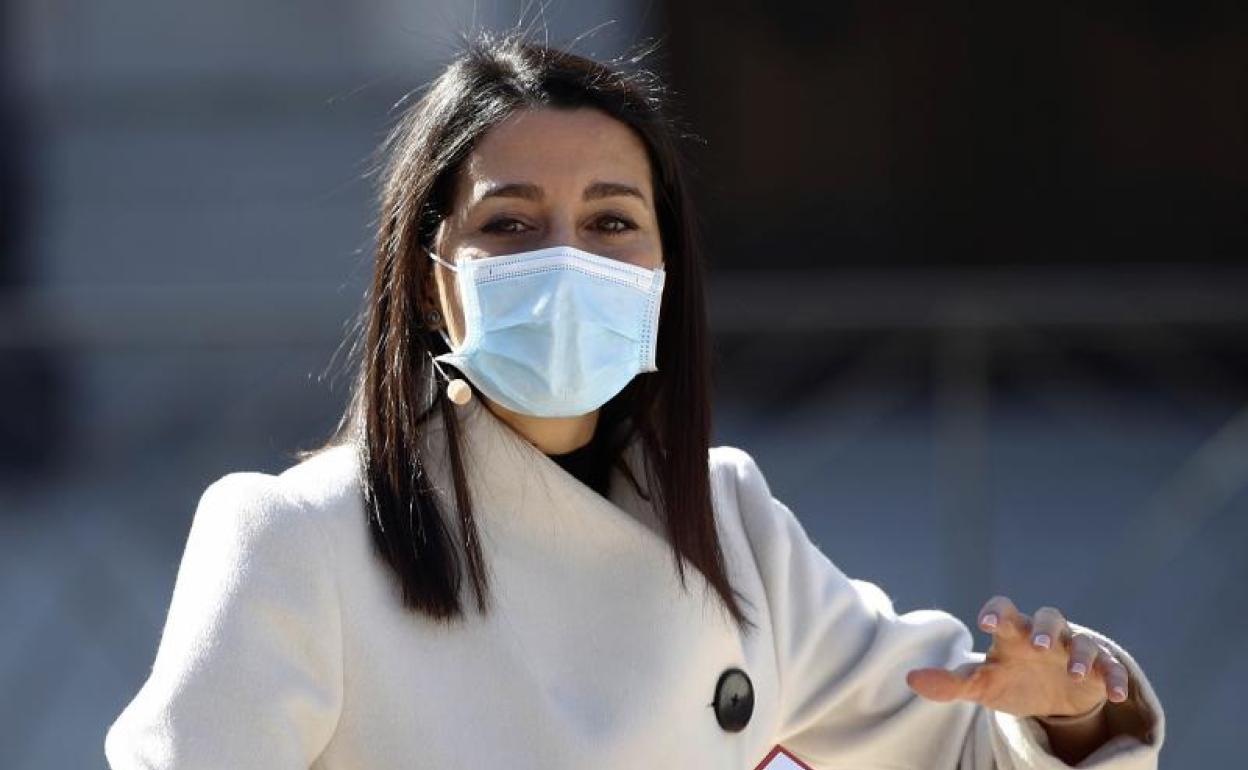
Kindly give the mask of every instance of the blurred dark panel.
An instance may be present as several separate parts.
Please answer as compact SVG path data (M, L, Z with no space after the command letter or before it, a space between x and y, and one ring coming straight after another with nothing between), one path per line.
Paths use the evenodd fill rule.
M1243 263L1248 237L1243 221L1248 174L1248 5L1227 3L955 4L830 2L788 4L783 10L757 3L684 0L669 4L671 73L693 126L708 142L696 152L711 257L715 266L742 267L954 264Z
M30 473L46 471L54 463L65 434L61 401L64 379L54 350L27 344L10 334L0 336L7 343L0 346L0 479L10 484L29 480ZM34 132L24 94L15 82L11 38L0 34L0 322L7 332L22 325L22 303L18 301L20 289L30 283L29 245L34 223Z

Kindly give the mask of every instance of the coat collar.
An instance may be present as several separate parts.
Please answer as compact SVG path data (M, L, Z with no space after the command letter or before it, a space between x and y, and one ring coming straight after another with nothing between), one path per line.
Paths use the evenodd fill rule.
M495 414L475 395L465 404L454 409L458 423L464 462L478 527L497 531L560 534L572 533L603 546L619 545L619 538L657 542L667 548L667 539L653 503L642 498L620 470L613 466L610 472L609 497L604 497L577 479ZM441 495L449 512L453 512L454 493L442 421L436 417L426 424L426 469ZM625 460L644 491L650 490L644 466L644 444L637 435L623 450Z

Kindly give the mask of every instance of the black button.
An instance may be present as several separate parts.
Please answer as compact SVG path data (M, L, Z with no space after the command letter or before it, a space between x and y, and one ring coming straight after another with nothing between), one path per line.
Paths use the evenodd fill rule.
M752 714L754 699L752 684L745 672L738 668L729 668L721 674L716 685L713 704L718 722L723 729L730 732L738 732L746 726Z

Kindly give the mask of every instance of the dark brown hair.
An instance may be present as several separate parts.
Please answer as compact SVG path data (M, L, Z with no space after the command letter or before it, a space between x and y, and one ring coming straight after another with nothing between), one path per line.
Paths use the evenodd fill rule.
M361 353L348 407L330 440L320 448L296 453L300 460L347 441L356 444L372 543L401 583L404 606L445 622L460 616L461 559L466 561L479 609L485 610L488 586L467 485L455 409L436 379L430 357L448 349L437 331L423 324L425 288L434 262L421 257L420 247L432 248L436 226L450 211L456 173L478 140L513 111L531 107L599 109L634 129L647 147L667 275L659 324L655 372L641 373L601 408L598 429L613 440L606 453L642 494L619 451L636 436L642 439L648 488L659 496L654 506L664 524L681 584L686 590L684 560L700 570L739 626L753 626L736 600L746 601L729 583L712 507L708 460L711 429L710 364L703 287L703 271L680 141L686 137L667 105L669 90L655 74L634 66L647 52L609 65L525 39L519 32L484 32L464 42L464 49L430 85L423 98L406 108L380 148L380 201L374 275L359 318L353 355ZM456 538L442 517L426 474L419 439L428 419L442 419L462 538Z

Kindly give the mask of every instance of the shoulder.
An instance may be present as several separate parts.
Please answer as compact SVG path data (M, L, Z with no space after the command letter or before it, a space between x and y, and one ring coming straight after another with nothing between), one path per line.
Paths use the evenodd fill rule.
M743 449L728 445L710 446L708 457L712 472L719 471L728 468L739 468L748 463L754 463L753 458Z
M784 518L792 513L775 499L764 474L753 456L742 448L726 445L710 447L709 458L711 483L717 516L725 524L729 524L750 542L769 537L778 529L784 529Z
M316 454L288 467L275 477L277 484L286 495L306 508L322 511L322 516L329 517L346 502L358 493L360 476L360 454L356 444L346 443L323 449Z
M733 523L758 557L763 558L769 553L788 554L793 549L815 548L801 520L789 506L775 497L763 471L753 456L744 449L731 446L717 446L710 449L712 485L717 497L717 516ZM788 556L777 555L773 557L782 560Z
M765 476L753 456L745 450L735 446L721 445L711 447L709 451L709 462L712 485L721 488L721 494L728 494L735 500L742 503L770 502L772 495Z
M356 479L353 448L347 444L326 449L275 474L250 470L229 472L215 479L201 493L191 528L199 541L216 543L216 547L244 552L308 549L322 550L327 541L333 543L332 530L348 502Z

